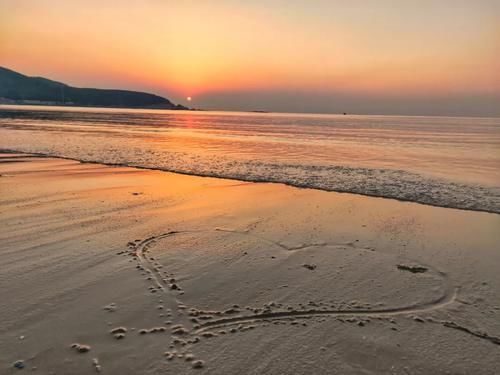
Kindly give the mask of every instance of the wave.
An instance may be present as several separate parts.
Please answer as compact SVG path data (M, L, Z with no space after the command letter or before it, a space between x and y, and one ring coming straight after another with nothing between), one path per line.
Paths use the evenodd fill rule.
M39 152L21 147L21 148L0 150L4 152L25 152L42 156L57 157L88 163L97 163L115 166L122 166L170 172L194 176L220 178L251 182L270 183L280 183L296 187L355 194L406 201L441 207L500 214L500 188L466 183L453 182L402 170L365 168L358 167L273 163L249 161L221 160L205 164L195 163L185 163L181 166L178 162L161 164L145 160L131 160L118 153L107 153L98 157L78 156L67 153L54 151L48 152ZM167 159L174 160L177 155L170 155Z
M18 108L0 109L0 149L66 158L80 161L160 170L191 175L248 181L281 183L297 187L366 195L458 209L500 213L500 157L498 153L500 142L500 121L495 119L448 118L426 117L304 115L282 114L186 113L163 111L148 112L131 110L63 109L54 108L47 110Z

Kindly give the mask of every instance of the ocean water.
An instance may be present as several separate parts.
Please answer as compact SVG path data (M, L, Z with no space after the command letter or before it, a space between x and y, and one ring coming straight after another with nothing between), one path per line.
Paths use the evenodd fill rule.
M0 106L0 149L5 150L37 153L86 161L144 167L195 175L220 177L249 181L279 182L295 186L397 199L445 207L500 213L500 118L487 118L282 114L110 109L50 107Z

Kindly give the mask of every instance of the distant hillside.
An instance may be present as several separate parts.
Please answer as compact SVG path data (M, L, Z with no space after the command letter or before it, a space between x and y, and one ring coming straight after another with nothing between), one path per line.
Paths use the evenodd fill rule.
M0 103L62 105L113 107L152 108L177 109L188 109L180 105L175 105L167 99L159 96L147 93L134 91L90 88L76 88L62 83L39 77L29 77L6 68L0 67Z

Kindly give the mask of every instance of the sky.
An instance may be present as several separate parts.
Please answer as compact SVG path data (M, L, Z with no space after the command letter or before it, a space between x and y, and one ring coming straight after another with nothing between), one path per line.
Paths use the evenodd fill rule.
M166 97L174 102L200 108L224 110L261 110L291 112L442 115L500 116L500 0L251 0L17 0L0 0L0 65L28 75L42 76L80 87L120 88L152 92Z

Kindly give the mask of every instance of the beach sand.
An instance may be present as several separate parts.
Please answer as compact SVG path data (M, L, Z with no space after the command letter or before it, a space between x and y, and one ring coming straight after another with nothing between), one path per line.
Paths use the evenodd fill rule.
M440 208L393 200L294 188L279 184L249 183L95 164L17 154L0 155L0 217L0 374L35 371L40 374L287 374L497 374L500 363L500 215Z

